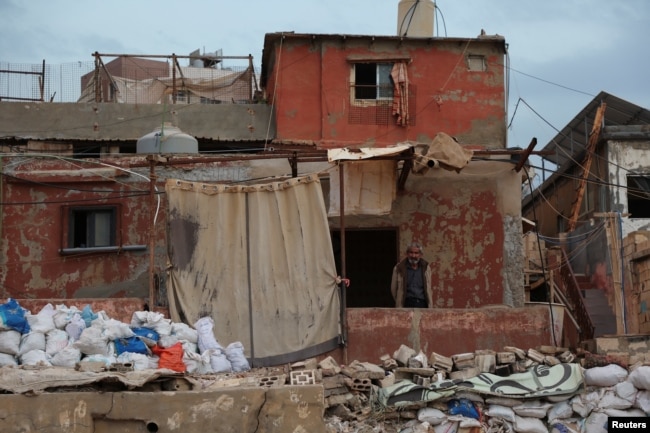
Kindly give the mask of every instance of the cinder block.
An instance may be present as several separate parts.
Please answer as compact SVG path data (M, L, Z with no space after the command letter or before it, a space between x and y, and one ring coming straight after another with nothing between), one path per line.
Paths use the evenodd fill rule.
M316 383L315 379L315 375L313 370L299 370L295 371L290 371L290 380L292 385L311 385Z
M267 387L281 386L285 384L286 380L286 375L282 374L284 375L277 375L265 377L260 378L259 383L260 386Z

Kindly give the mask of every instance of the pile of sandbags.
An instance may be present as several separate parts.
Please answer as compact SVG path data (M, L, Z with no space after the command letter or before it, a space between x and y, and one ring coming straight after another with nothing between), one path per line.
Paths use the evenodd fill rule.
M63 305L55 306L48 304L36 314L24 309L12 298L0 306L0 366L49 366L78 368L79 364L92 362L108 368L115 366L127 366L133 370L156 369L169 369L175 371L201 374L245 371L250 369L241 342L234 342L223 348L214 337L214 323L211 317L200 318L193 327L183 323L175 323L156 312L140 311L134 313L130 325L110 318L102 311L94 313L88 304L81 310Z

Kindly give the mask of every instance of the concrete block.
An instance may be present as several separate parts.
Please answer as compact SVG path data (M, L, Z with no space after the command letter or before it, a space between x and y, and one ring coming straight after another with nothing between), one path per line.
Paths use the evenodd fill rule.
M392 373L388 373L384 378L379 380L376 380L373 382L381 388L386 388L391 386L396 383L395 375Z
M452 356L452 360L456 369L459 370L466 368L474 367L475 365L474 361L475 355L474 353L465 353L461 354L456 354Z
M543 363L544 359L545 356L536 350L531 348L530 348L527 353L528 358L534 361L539 363Z
M476 366L480 372L494 373L496 364L496 355L492 354L476 355L474 361Z
M290 381L291 385L312 385L316 383L315 378L314 370L297 370L290 372Z
M496 355L496 360L497 364L512 364L516 362L516 357L515 353L511 352L498 352Z
M393 357L397 362L403 366L407 366L409 359L417 354L415 350L407 346L402 344L397 351L394 352Z
M286 377L285 373L280 375L275 375L271 376L263 377L259 379L259 385L263 387L275 387L285 385L286 381Z
M320 361L318 365L322 372L323 376L332 376L341 372L341 368L339 364L335 361L333 357L329 356L328 357Z
M477 367L470 367L461 370L453 371L449 374L449 378L453 380L456 379L464 380L472 378L477 376L480 373Z
M517 359L522 360L526 358L526 352L523 350L516 347L510 346L506 346L502 349L506 352L510 352L514 353Z
M453 361L451 357L448 357L432 352L429 358L429 363L431 367L442 369L446 371L451 371L453 367Z

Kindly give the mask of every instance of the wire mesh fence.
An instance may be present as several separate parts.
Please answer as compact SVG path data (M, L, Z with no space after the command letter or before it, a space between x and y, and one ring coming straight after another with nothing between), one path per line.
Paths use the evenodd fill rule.
M96 55L95 60L58 64L31 64L0 62L0 101L31 101L60 103L93 102L144 104L191 104L250 103L259 101L259 74L252 65L252 58L233 57L229 66L224 65L225 57L154 56L112 55ZM187 65L180 64L187 59Z

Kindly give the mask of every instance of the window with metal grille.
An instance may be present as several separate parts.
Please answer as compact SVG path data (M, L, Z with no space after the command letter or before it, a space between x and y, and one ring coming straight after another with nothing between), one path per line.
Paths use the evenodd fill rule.
M353 98L355 101L362 100L389 100L393 98L393 84L391 74L393 63L355 63L353 66Z

